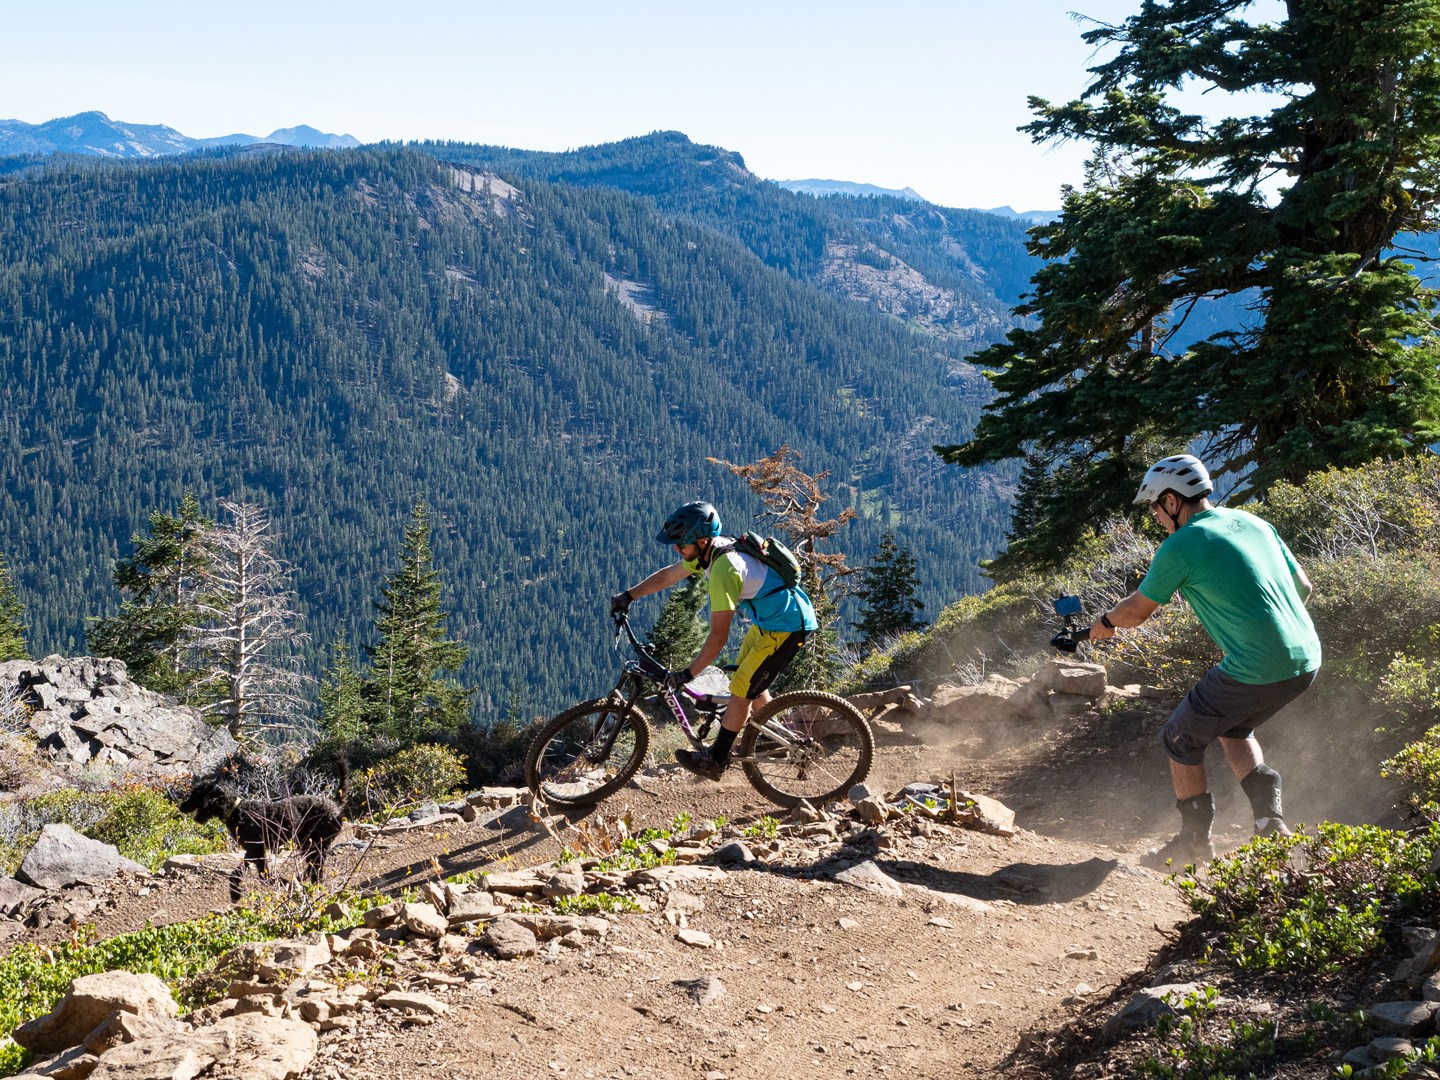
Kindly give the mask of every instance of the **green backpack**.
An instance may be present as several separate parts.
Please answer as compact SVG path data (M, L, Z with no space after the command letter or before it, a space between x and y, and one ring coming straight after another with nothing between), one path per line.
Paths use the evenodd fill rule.
M717 549L717 554L724 554L733 551L752 556L777 574L783 588L796 588L800 581L800 563L794 552L774 537L763 537L754 532L747 531L732 544Z

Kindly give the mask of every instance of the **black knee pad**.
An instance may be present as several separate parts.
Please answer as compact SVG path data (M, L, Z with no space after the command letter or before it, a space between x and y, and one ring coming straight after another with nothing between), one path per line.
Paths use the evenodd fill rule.
M1260 764L1241 781L1241 787L1250 802L1256 819L1271 817L1283 819L1281 775L1266 764Z

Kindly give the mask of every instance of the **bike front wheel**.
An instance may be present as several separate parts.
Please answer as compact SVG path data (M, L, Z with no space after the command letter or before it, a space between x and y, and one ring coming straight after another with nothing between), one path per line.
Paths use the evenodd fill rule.
M525 758L525 783L538 799L549 806L563 808L591 806L620 789L639 770L649 750L650 728L637 706L619 707L613 699L594 699L572 707L544 724L531 740Z
M820 691L794 691L775 696L767 705L757 709L739 739L738 754L747 779L761 795L780 806L790 808L804 801L817 804L847 795L850 788L868 776L874 753L874 735L866 719L853 705L838 696Z

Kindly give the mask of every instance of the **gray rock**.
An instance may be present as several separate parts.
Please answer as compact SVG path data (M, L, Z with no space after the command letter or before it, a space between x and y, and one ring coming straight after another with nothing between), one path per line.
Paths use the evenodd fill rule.
M504 915L505 909L495 903L489 893L475 892L451 897L446 914L448 925L452 927L467 922L486 921Z
M983 795L961 791L957 793L960 803L955 812L958 820L968 827L1002 836L1014 836L1017 832L1014 812L998 801Z
M710 861L719 866L736 865L747 865L756 861L756 857L751 849L744 842L737 840L731 840L718 848L710 855Z
M16 876L21 881L43 889L56 889L78 883L101 884L123 871L149 876L149 871L139 864L121 856L114 846L89 839L65 824L44 825L40 837L22 862Z
M1161 1015L1175 1014L1183 999L1196 993L1200 988L1200 983L1183 983L1144 989L1131 999L1107 1025L1107 1030L1113 1034L1147 1029L1152 1026Z
M1079 696L1092 700L1100 697L1105 693L1107 685L1106 669L1100 664L1079 662L1062 658L1053 658L1032 677L1032 686L1039 690Z
M513 918L506 917L495 920L488 926L482 939L485 945L501 960L509 960L536 953L538 946L536 936L532 931L516 922Z
M870 796L855 804L855 815L861 821L868 824L882 824L888 817L888 808L883 799L877 796Z
M713 976L704 976L697 978L676 980L674 985L685 992L695 1003L701 1006L713 1005L725 997L727 991L721 980Z
M412 809L408 815L409 820L413 822L423 822L430 821L440 816L441 810L438 804L432 802L419 805Z
M81 1047L74 1047L51 1058L30 1063L24 1077L44 1077L50 1080L82 1080L91 1075L99 1062L99 1056Z
M415 936L437 940L447 932L450 924L448 919L429 903L406 903L403 908L401 918L407 930Z
M864 800L871 797L873 793L866 784L861 783L852 786L847 793L848 800L853 804L858 804Z
M1365 1008L1366 1020L1370 1026L1387 1033L1401 1035L1416 1034L1430 1026L1440 1003L1427 1001L1393 1001L1372 1004Z
M416 991L393 991L380 996L375 1002L376 1007L433 1016L443 1015L449 1011L448 1005L430 995Z
M555 898L579 896L585 891L586 883L584 874L577 863L568 863L562 865L544 884L543 895L548 898Z
M1375 1061L1379 1062L1394 1058L1403 1057L1413 1052L1415 1048L1413 1043L1408 1039L1390 1036L1373 1039L1365 1048L1365 1053Z
M881 870L873 860L866 860L833 874L833 880L885 896L900 897L905 895L901 884Z
M0 915L7 916L15 914L45 895L44 890L21 882L14 878L0 878Z
M318 1038L312 1027L298 1020L251 1013L222 1018L213 1027L196 1032L194 1038L214 1030L227 1040L230 1046L229 1052L219 1058L205 1075L207 1080L292 1080L304 1073L314 1059L318 1048ZM102 1059L103 1066L110 1055Z

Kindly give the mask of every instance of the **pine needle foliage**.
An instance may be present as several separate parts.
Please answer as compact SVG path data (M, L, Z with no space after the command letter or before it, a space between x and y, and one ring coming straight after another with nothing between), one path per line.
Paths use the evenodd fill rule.
M1249 0L1157 0L1117 25L1100 25L1083 35L1106 58L1079 99L1060 105L1032 97L1035 120L1026 129L1039 142L1083 139L1097 146L1082 188L1065 190L1061 218L1032 232L1030 251L1048 260L1015 313L1026 320L1003 343L975 355L998 393L969 442L940 449L947 460L968 466L1036 453L1051 462L1064 497L1042 498L1035 528L1011 542L1053 567L1109 514L1125 506L1144 467L1160 454L1198 448L1216 474L1242 481L1247 498L1317 470L1421 452L1440 437L1440 353L1432 327L1438 301L1406 260L1406 234L1432 232L1440 221L1440 0L1324 0L1290 4L1282 21L1268 23ZM1180 89L1209 91L1219 119L1187 111ZM1228 329L1193 336L1217 300L1226 302Z

